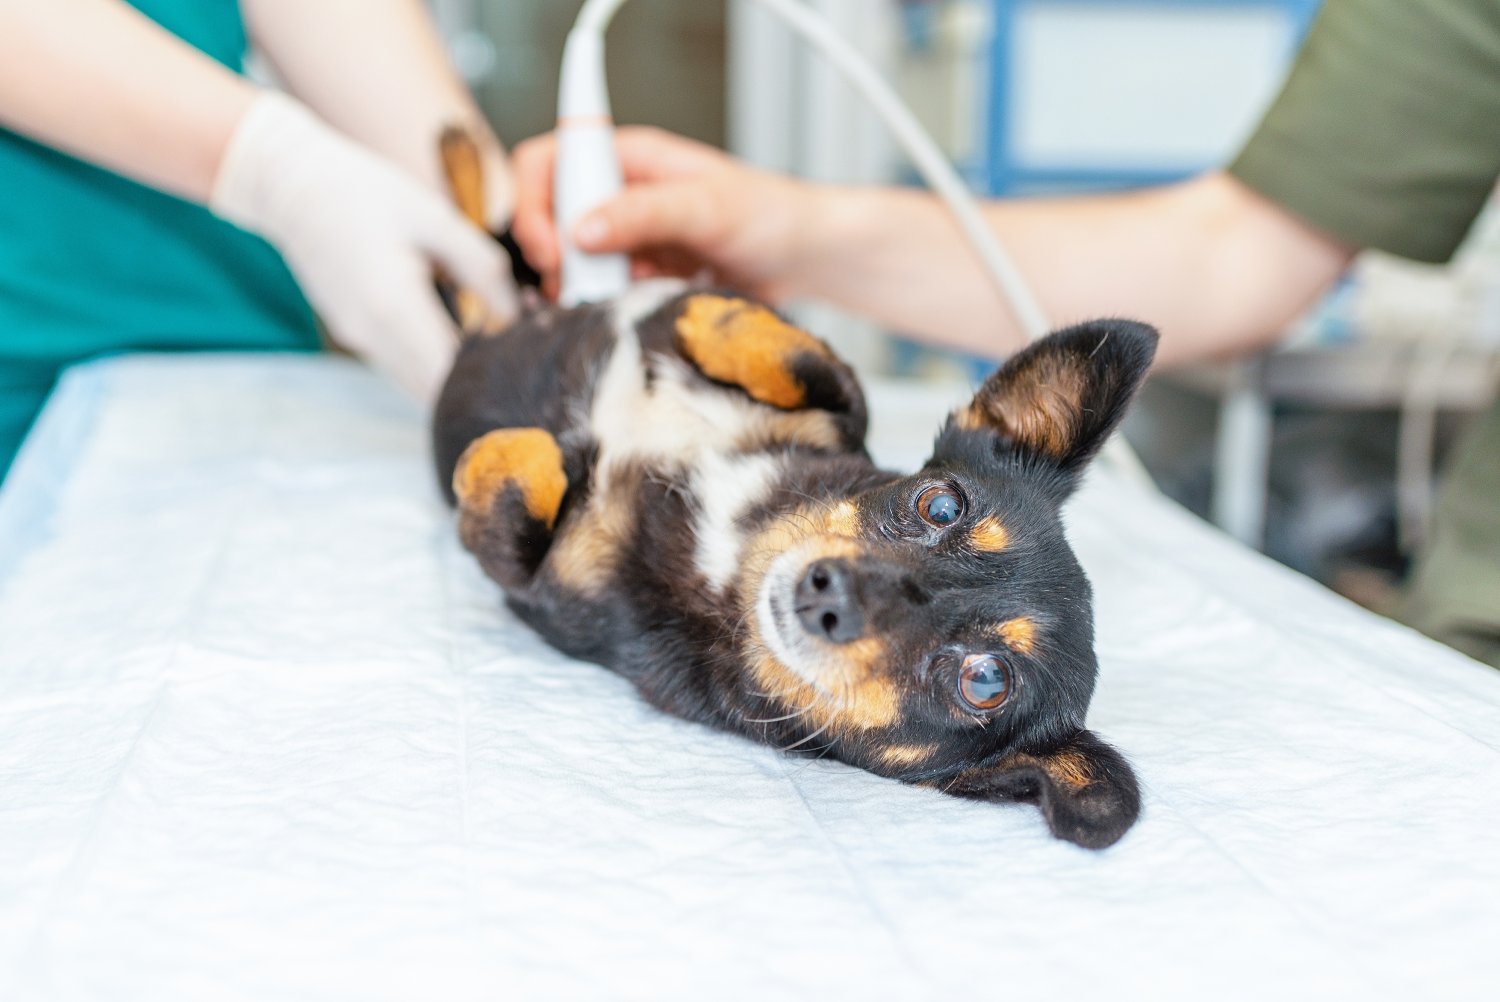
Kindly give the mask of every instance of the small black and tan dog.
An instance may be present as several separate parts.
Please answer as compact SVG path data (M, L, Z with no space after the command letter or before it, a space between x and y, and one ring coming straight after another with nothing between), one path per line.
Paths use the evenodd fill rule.
M883 776L981 800L1035 802L1055 835L1093 849L1114 844L1137 818L1140 792L1128 762L1083 726L1097 676L1090 586L1065 537L1059 510L1120 418L1150 365L1158 336L1146 325L1112 319L1062 330L1012 357L945 424L923 469L910 477L879 470L865 452L866 407L859 383L827 346L755 301L672 282L642 284L616 302L573 309L535 306L510 330L466 338L435 413L434 440L439 481L458 506L460 537L520 616L562 652L603 665L629 679L650 703L670 713L799 753L825 755Z

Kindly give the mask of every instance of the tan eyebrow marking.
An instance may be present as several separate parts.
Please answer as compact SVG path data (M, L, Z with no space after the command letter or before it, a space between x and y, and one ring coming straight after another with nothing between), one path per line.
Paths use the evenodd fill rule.
M975 548L983 552L1000 552L1006 549L1010 542L1009 534L1001 522L995 516L987 516L975 525L970 533L970 541Z
M1024 616L1006 622L996 627L994 632L1013 650L1022 654L1029 654L1034 648L1037 631L1034 621Z

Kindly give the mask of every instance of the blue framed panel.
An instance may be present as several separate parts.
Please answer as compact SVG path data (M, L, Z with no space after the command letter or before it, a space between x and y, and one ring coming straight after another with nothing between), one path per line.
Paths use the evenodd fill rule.
M1018 19L1025 13L1044 10L1080 10L1158 12L1176 10L1240 12L1269 11L1283 15L1290 29L1288 61L1302 42L1323 0L989 0L993 8L993 33L989 63L990 93L984 132L985 165L982 171L989 193L999 195L1051 190L1077 190L1136 187L1171 182L1212 165L1206 163L1147 165L1134 164L1113 166L1053 164L1040 165L1024 163L1015 144L1016 103L1020 98L1015 74Z

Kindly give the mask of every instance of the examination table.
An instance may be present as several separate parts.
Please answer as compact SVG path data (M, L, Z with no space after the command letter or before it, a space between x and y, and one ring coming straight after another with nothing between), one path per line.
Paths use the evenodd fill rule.
M1051 838L1035 808L963 802L824 761L795 758L653 712L606 670L562 658L515 620L466 552L435 489L418 409L355 364L330 357L148 356L84 365L64 379L0 496L0 999L296 1000L665 999L1500 999L1500 674L1363 611L1237 545L1161 498L1100 471L1069 509L1069 530L1096 589L1101 677L1089 723L1134 762L1145 790L1142 820L1114 849L1095 854ZM872 390L876 458L914 469L948 403L939 392L892 383Z

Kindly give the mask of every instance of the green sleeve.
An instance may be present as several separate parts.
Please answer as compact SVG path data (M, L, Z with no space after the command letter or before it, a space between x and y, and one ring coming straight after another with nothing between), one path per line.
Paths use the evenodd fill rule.
M1461 242L1500 175L1500 4L1492 0L1327 0L1281 93L1230 170L1231 175L1320 229L1347 242L1426 262L1446 262Z

